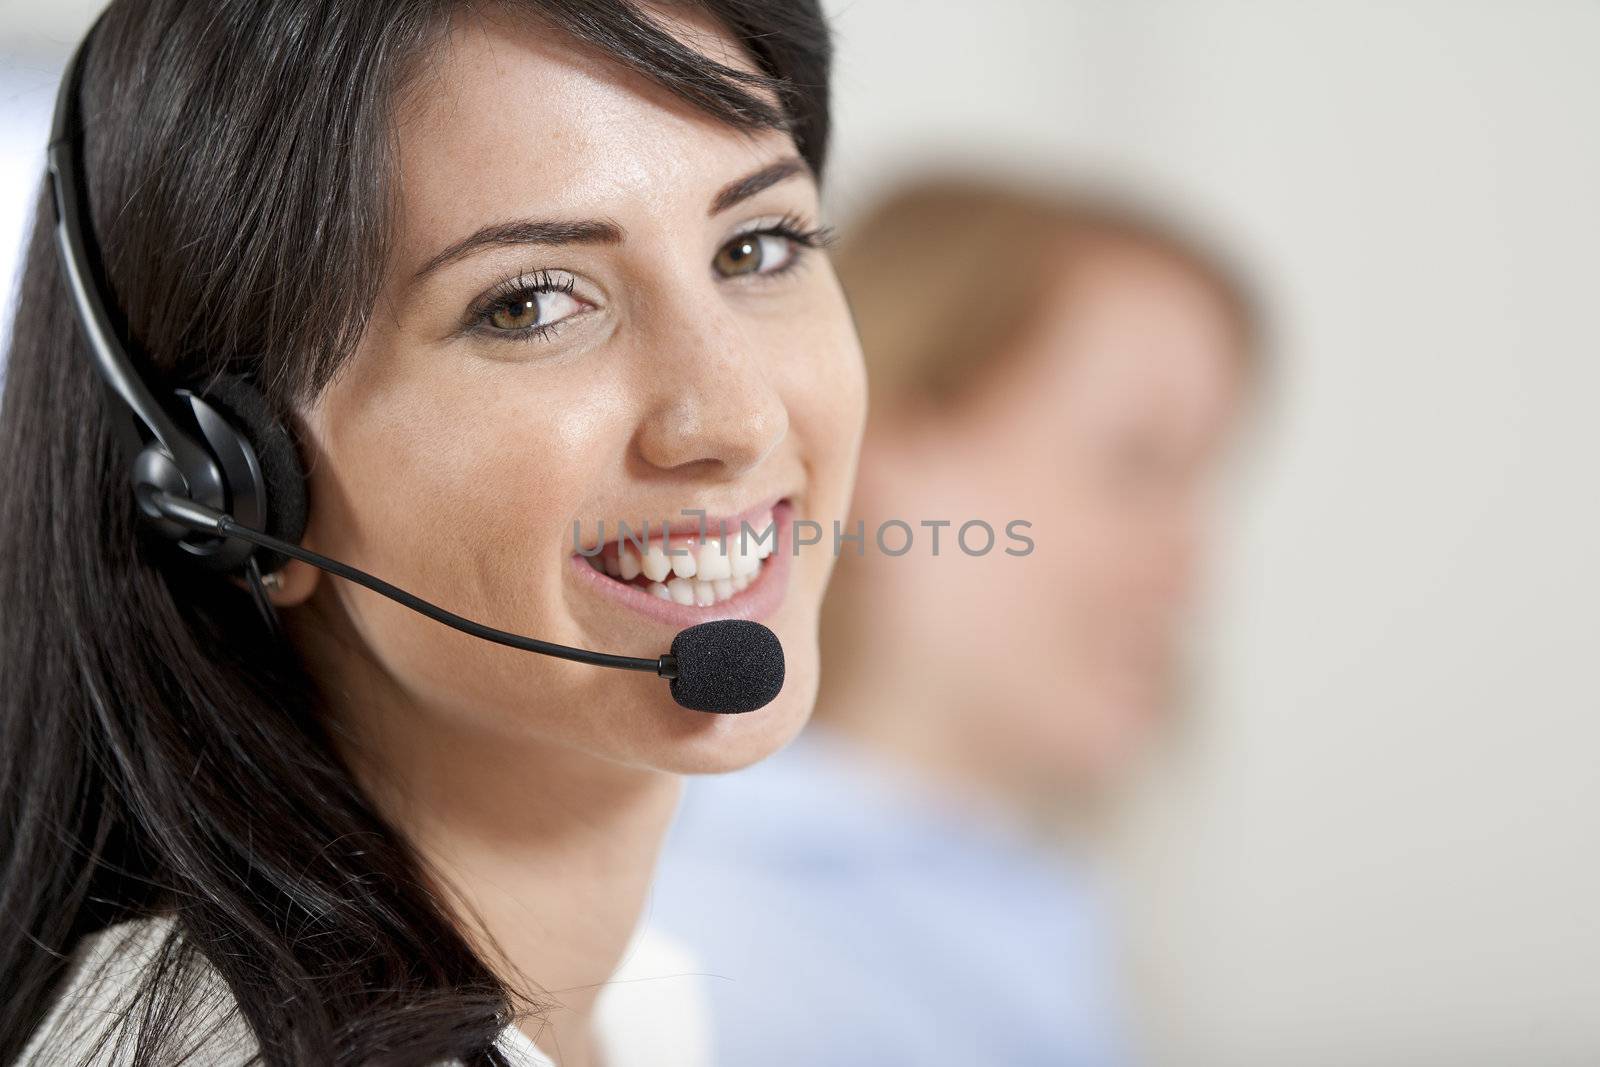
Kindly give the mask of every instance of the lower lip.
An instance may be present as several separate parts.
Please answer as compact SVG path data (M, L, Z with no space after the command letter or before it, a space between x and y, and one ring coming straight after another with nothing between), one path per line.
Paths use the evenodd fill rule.
M751 584L731 597L711 606L684 605L657 597L644 588L618 581L594 569L584 557L575 553L569 558L580 579L601 594L641 614L680 629L715 619L743 619L761 621L771 616L782 604L787 591L791 558L790 519L792 507L786 500L773 506L772 513L775 530L774 547Z

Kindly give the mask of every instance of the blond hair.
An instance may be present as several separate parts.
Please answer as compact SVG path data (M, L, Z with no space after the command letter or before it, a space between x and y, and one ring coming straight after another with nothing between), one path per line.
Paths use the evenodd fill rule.
M849 299L865 355L874 411L915 399L954 404L973 386L980 366L992 372L994 360L1006 358L1055 292L1062 270L1111 248L1134 246L1181 264L1209 285L1239 331L1241 355L1254 356L1261 324L1252 297L1231 265L1176 224L1149 211L1096 192L954 177L925 179L900 187L846 230L833 259Z

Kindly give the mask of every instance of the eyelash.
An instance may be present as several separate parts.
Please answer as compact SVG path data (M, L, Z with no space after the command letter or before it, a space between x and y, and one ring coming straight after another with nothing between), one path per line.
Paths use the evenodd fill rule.
M532 299L539 293L559 292L570 295L576 286L573 278L559 281L547 270L540 269L508 279L496 286L471 306L466 317L467 330L502 340L550 340L567 319L548 324L537 324L514 331L501 330L486 326L490 316L504 304ZM797 246L798 251L784 266L751 277L771 279L790 273L802 262L805 252L831 246L836 240L836 231L830 226L811 227L798 215L787 213L775 223L735 234L728 241L757 236L785 237Z
M775 236L787 238L806 251L830 247L836 240L835 230L828 226L810 227L804 219L793 213L786 213L775 224L735 234L730 240L753 236ZM800 263L803 257L797 254L785 267L761 275L769 278L787 273Z
M466 317L469 331L482 333L493 338L513 340L549 339L565 319L549 324L536 324L517 330L499 330L488 326L487 322L496 310L509 303L533 299L537 294L558 292L570 295L575 288L575 280L569 277L563 281L557 281L549 271L541 269L510 278L494 287L470 308Z

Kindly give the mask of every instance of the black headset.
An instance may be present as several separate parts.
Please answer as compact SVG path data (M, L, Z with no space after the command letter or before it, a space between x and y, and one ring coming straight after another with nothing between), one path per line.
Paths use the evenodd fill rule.
M248 379L234 375L215 376L201 387L152 388L138 370L120 338L105 293L101 261L92 234L82 162L83 129L80 98L83 59L98 22L75 51L62 79L46 156L60 262L94 362L120 403L119 432L134 454L132 480L146 528L176 544L196 564L211 571L246 573L261 604L260 578L283 565L283 555L242 539L213 536L173 519L160 508L153 492L162 490L232 516L237 521L291 543L300 541L308 514L305 473L291 431L274 417L264 396Z
M222 374L194 387L153 388L138 371L118 335L92 230L82 159L83 126L80 95L84 56L104 14L80 42L63 75L47 151L47 167L60 263L95 366L119 403L118 431L133 456L131 483L145 527L178 547L195 564L212 571L244 574L258 609L275 636L282 632L262 579L292 557L366 587L432 619L482 639L531 652L599 666L652 673L669 681L675 701L694 710L729 713L751 711L771 701L782 688L785 670L782 646L770 629L750 620L720 619L693 625L675 636L669 652L655 657L633 657L571 647L504 631L462 617L354 567L299 546L309 510L305 471L290 430L274 417L263 394L246 378Z

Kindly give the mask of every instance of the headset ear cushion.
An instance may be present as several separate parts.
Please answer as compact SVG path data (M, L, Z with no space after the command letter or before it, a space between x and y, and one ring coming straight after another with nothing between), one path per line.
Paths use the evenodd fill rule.
M266 488L266 531L279 539L298 544L302 537L307 519L307 493L305 473L293 438L287 427L275 418L265 398L253 384L244 378L228 375L207 383L204 397L226 412L233 424L246 436L255 452ZM261 550L261 563L264 571L275 570L283 561L279 555Z

